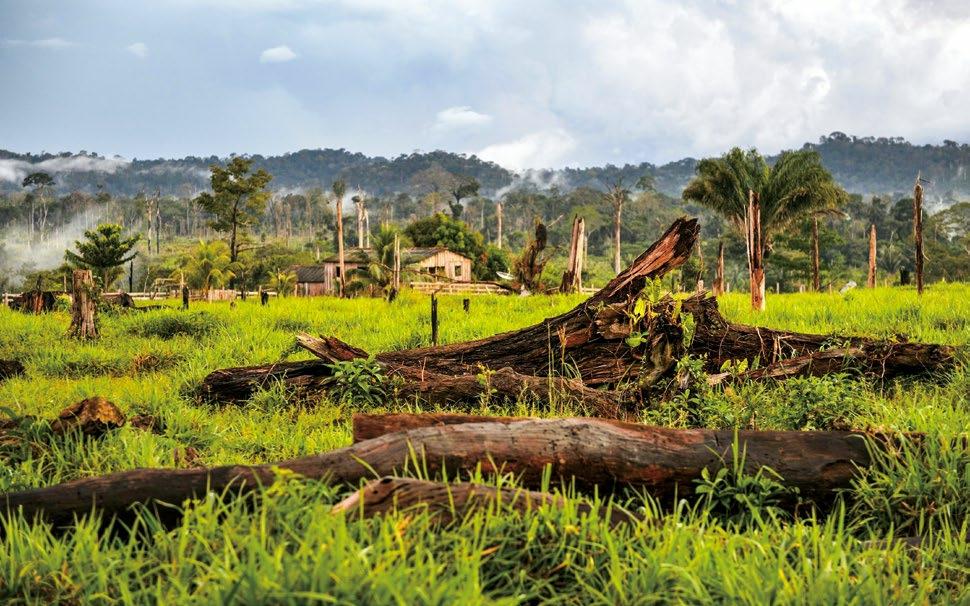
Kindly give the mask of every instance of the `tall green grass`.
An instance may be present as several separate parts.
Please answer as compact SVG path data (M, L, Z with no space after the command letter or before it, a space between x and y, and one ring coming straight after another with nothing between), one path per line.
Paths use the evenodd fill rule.
M644 604L649 603L970 603L970 555L965 540L970 489L970 453L960 433L970 430L970 372L963 367L934 380L875 383L848 376L693 391L663 408L644 411L645 420L675 426L782 428L855 428L927 432L924 442L907 446L862 476L844 504L829 511L791 517L724 518L713 502L686 501L665 509L643 496L617 495L618 505L647 514L647 522L613 530L602 518L578 516L574 504L586 496L567 491L570 507L519 514L500 508L480 511L447 528L434 527L426 514L407 512L361 523L328 512L343 490L318 483L281 482L251 498L226 502L213 497L190 504L180 524L166 528L150 511L140 510L131 528L111 530L88 518L66 531L14 517L5 520L0 545L0 603L375 603L413 604L478 603ZM173 309L102 314L100 341L84 344L64 338L70 320L64 312L31 317L0 308L0 351L25 363L27 375L0 383L1 414L48 418L85 396L104 395L128 414L152 414L160 420L157 434L126 427L98 439L52 435L43 421L25 422L14 437L0 440L0 491L15 490L137 467L192 465L182 454L191 446L205 465L266 462L347 446L350 440L349 415L365 405L351 397L294 402L283 389L272 385L240 406L204 406L193 397L200 379L216 368L309 357L292 347L295 331L330 334L373 352L430 344L429 298L407 293L392 304L380 300L274 299L264 308L254 301L195 305L188 313ZM854 290L847 294L769 295L767 313L753 315L740 293L721 298L722 310L732 320L803 331L860 334L966 345L970 338L970 286L934 284L920 301L911 289ZM439 307L442 342L469 340L517 328L570 309L581 297L473 297L469 315L461 309L461 297L442 296ZM560 415L581 413L565 406L546 411L527 401L505 404L483 401L476 413ZM913 534L925 535L920 552L884 539ZM733 494L740 480L728 474L718 494ZM388 402L378 409L414 410L413 402ZM514 483L514 479L478 478L485 482ZM743 495L759 487L745 480Z

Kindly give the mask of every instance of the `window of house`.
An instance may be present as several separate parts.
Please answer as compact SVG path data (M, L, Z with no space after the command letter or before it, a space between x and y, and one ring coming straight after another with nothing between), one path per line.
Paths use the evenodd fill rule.
M454 276L457 277L461 277L462 275L462 266L459 264L454 266Z
M339 278L340 276L340 267L338 266L337 265L334 269L335 273L335 276Z

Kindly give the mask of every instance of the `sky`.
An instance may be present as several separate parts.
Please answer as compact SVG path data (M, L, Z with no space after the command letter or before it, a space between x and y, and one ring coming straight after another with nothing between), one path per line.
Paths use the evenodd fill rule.
M474 154L513 169L668 161L719 154L736 145L775 154L836 130L862 136L903 136L915 143L970 142L970 3L965 0L719 0L599 0L595 1L497 0L214 0L90 1L0 0L0 148L21 152L91 151L127 159L238 154L280 154L306 148L339 148L382 156L439 149Z

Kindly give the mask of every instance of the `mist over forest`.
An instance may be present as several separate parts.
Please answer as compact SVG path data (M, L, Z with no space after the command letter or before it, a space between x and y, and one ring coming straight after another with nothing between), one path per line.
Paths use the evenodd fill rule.
M414 191L414 175L436 164L451 173L472 176L481 184L481 195L496 197L516 187L569 190L586 187L601 190L617 180L635 181L644 174L651 175L658 191L676 198L693 176L698 160L690 157L660 165L650 163L560 168L535 168L518 173L475 156L441 151L409 153L392 158L372 157L342 149L306 149L279 156L248 155L255 167L265 169L275 177L270 186L275 191L304 191L316 187L326 188L337 177L376 195ZM946 207L970 193L970 144L946 140L937 145L914 145L899 137L858 137L835 132L814 143L805 143L802 148L817 151L837 182L849 192L863 194L892 194L910 191L917 171L934 185L926 194L929 208ZM151 191L168 196L198 192L208 186L209 165L225 162L225 158L192 156L178 159L125 159L118 157L103 157L87 151L31 154L0 150L0 192L20 191L20 182L30 171L41 170L57 175L56 192L80 191L93 194L102 189L114 195L133 196Z

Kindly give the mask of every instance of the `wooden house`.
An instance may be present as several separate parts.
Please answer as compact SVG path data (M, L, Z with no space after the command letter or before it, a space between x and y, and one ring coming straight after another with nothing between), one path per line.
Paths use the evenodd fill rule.
M460 282L470 282L472 278L472 259L442 247L429 247L425 248L401 248L401 269L408 274L407 281L418 280ZM335 254L321 260L319 264L295 266L291 269L297 276L296 296L306 296L331 295L337 293L337 286L340 273L338 258ZM351 247L345 250L345 269L349 274L355 269L365 267L374 260L374 250Z

